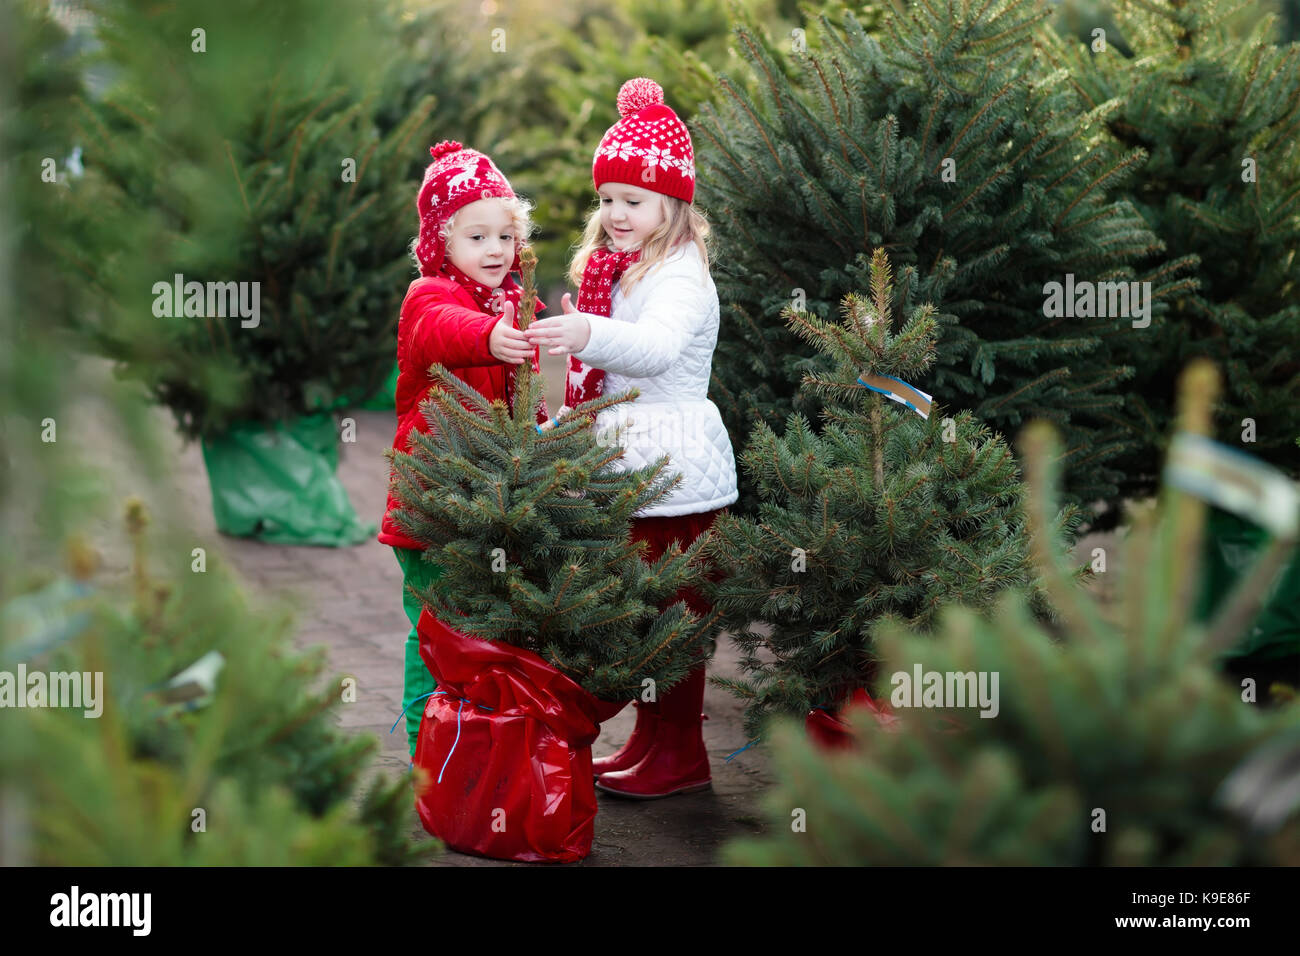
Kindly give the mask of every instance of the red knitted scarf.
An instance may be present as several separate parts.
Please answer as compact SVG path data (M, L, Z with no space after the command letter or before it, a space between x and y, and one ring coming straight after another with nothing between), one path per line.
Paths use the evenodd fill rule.
M440 271L466 289L474 299L482 312L494 314L501 314L506 300L513 303L517 312L519 308L523 289L514 281L513 276L507 273L498 290L490 289L468 275L445 258L442 263ZM537 307L541 309L540 299Z
M585 267L577 302L578 311L608 317L612 314L612 286L630 266L640 260L642 250L620 251L600 247L591 253ZM564 404L571 408L583 402L590 401L603 393L605 371L587 366L571 354L568 363Z

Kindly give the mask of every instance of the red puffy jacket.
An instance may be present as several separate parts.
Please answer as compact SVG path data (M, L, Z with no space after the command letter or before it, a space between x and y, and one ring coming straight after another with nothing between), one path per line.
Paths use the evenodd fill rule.
M421 277L412 282L402 304L398 327L397 365L398 375L395 396L397 428L392 448L409 453L411 428L426 432L430 429L419 407L433 386L428 375L428 368L438 362L489 400L512 400L508 387L508 366L491 355L488 344L491 332L501 316L481 311L468 291L451 279ZM394 493L391 470L387 504L378 540L394 547L422 550L423 546L403 533L392 517L400 505ZM537 423L545 422L549 416L544 400L538 410ZM533 349L532 370L539 374L538 350ZM538 299L537 312L545 307Z

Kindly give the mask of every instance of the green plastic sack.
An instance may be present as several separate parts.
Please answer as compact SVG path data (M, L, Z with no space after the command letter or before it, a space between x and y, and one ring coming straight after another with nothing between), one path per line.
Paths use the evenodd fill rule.
M395 410L395 394L399 369L395 361L391 371L383 385L371 397L360 404L360 408L368 410Z
M376 535L377 525L360 522L336 473L338 461L338 431L332 415L314 415L272 425L259 422L238 423L217 439L203 439L202 448L212 493L213 509L218 530L229 535L254 538L273 544L343 546L361 543Z
M1208 508L1201 591L1197 610L1199 619L1205 620L1212 616L1243 574L1250 568L1269 538L1265 530L1230 513L1216 508ZM1300 550L1296 550L1281 571L1247 637L1224 656L1228 658L1249 657L1264 660L1300 653Z

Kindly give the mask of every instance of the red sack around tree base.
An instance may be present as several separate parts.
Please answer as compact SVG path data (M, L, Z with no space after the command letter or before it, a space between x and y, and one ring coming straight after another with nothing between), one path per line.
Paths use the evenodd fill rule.
M591 762L591 745L597 736L602 704L568 677L529 651L464 635L441 622L426 608L419 617L420 654L437 682L438 691L427 700L413 762L427 774L427 787L417 795L416 807L425 829L457 851L499 859L529 862L574 862L590 855L597 806Z
M848 700L836 714L822 708L811 709L805 719L805 729L810 739L829 750L849 748L853 740L849 725L843 716L849 708L864 707L874 715L878 724L885 730L894 731L898 720L887 701L875 702L863 688L856 688L849 696Z

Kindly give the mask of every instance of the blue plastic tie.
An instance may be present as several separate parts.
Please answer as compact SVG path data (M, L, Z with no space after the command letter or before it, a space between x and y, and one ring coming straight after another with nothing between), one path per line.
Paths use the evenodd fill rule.
M411 701L403 710L390 730L390 734L394 732L406 713L414 704L431 696L437 692L431 692Z
M457 733L453 745L450 749L438 776L437 782L440 784L446 767L455 751L458 744L461 731L461 715L465 701L466 700L460 697L457 714Z
M724 762L729 762L736 756L748 749L755 744L759 742L762 738L754 738L743 747L735 751L724 759Z
M439 774L437 782L441 783L445 769L453 754L459 741L461 726L461 714L465 703L474 703L467 698L462 697L457 698L460 703L457 713L457 732L456 737ZM447 691L434 691L417 698L407 705L389 733L393 732L410 706L419 701L435 695L447 695ZM493 708L478 704L481 709L492 712Z

